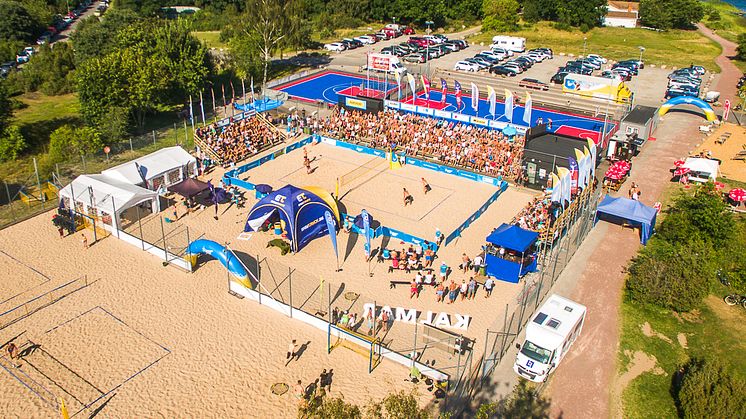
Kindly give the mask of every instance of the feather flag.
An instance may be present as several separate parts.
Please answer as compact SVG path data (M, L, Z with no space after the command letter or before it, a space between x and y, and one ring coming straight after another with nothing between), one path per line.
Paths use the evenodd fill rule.
M583 151L585 163L584 170L585 168L585 184L588 185L591 181L592 176L591 175L591 166L592 168L591 159L591 155L588 147L584 145Z
M479 98L479 91L478 86L474 83L472 81L471 86L471 104L473 109L478 112Z
M488 97L489 105L489 113L494 117L496 110L496 93L494 89L490 86L487 86Z
M421 80L424 90L426 98L429 103L430 95L430 81L426 78L424 74L422 75L421 76Z
M329 235L332 242L333 249L335 253L336 260L338 265L338 249L337 245L336 224L334 218L329 210L324 212L324 217Z
M561 202L561 191L562 190L560 178L554 173L551 174L552 183L551 202Z
M408 81L410 89L412 93L413 99L415 94L416 81L413 75L408 73L407 76ZM414 104L414 99L413 102Z
M591 168L590 170L592 179L595 175L595 173L597 158L597 150L595 142L591 139L587 139L588 145L590 152L591 156L590 163Z
M531 127L532 105L532 99L530 93L526 93L526 98L523 117L523 121L528 124L529 127Z
M560 179L561 185L561 197L562 201L567 200L569 203L571 200L571 171L563 167L561 167L556 170Z
M568 157L568 164L570 173L571 187L571 195L577 194L579 174L579 165L577 160L572 157Z
M447 94L447 88L448 88L446 80L441 78L441 86L442 90L441 95L441 99L440 103L443 104L447 103L446 102Z
M457 80L455 81L454 82L454 90L456 98L457 108L457 110L460 109L462 102L462 90L461 85Z
M583 152L575 148L574 151L579 168L577 186L580 188L584 188L586 184L586 172L585 168L587 161Z
M505 90L505 109L504 114L508 120L508 122L512 122L513 117L514 99L513 94L510 90L506 89Z
M193 105L192 101L192 97L190 94L189 99L189 114L190 122L192 123L194 122Z
M201 91L200 92L200 107L202 119L202 123L205 124L205 114L203 100L203 95Z
M401 77L401 73L399 72L394 72L397 84L398 94L398 101L401 101L402 94L401 87L401 81L402 83Z

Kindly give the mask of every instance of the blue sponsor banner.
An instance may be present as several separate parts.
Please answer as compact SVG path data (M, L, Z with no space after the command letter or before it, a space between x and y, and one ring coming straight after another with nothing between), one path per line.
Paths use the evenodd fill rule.
M474 181L490 184L494 186L500 186L501 180L484 175L477 174L469 171L458 169L452 167L410 157L406 157L406 164L410 164L414 166L421 167L431 170L451 175L455 175L461 177Z
M230 118L226 118L219 121L218 121L217 125L220 127L224 127L230 124L231 123L231 119Z
M377 150L369 147L347 143L343 141L336 140L332 140L336 146L343 148L349 149L359 153L373 155L380 157L385 157L386 153L381 150ZM323 142L328 143L327 140Z
M395 101L385 100L384 103L385 107L396 109L400 109L400 102Z
M500 181L498 190L474 213L468 218L464 222L445 238L444 245L448 244L457 238L460 237L462 232L478 219L485 212L486 212L490 205L496 201L499 197L508 187L508 183L504 181Z

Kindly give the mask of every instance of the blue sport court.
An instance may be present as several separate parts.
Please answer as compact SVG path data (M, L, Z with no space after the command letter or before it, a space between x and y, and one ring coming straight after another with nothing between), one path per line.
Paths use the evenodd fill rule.
M355 75L332 71L327 71L303 78L279 86L274 89L285 92L292 98L313 103L320 100L337 105L339 95L350 96L354 97L358 95L381 98L397 89L397 85L395 79L387 83L378 75L368 80L365 75Z

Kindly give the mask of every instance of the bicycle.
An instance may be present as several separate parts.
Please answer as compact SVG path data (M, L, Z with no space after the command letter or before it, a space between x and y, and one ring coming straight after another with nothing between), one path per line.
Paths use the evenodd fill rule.
M742 305L746 310L746 295L734 294L729 294L724 297L724 302L729 306Z

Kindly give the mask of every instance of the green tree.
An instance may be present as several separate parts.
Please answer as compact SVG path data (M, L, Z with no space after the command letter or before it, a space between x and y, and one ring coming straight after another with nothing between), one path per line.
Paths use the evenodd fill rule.
M746 61L746 33L742 33L738 35L737 42L737 51L736 58L739 60Z
M378 403L371 403L367 409L367 413L368 417L398 419L426 419L431 417L426 410L420 408L415 393L411 392L399 391L400 392L390 394Z
M644 25L662 29L691 29L694 23L699 22L704 16L704 8L701 2L697 0L641 0L640 5L640 17L641 21Z
M484 16L483 23L483 29L487 31L511 31L517 29L518 25L518 11L520 6L516 0L483 0L482 11Z
M732 213L727 210L727 206L714 187L713 182L701 185L694 195L682 194L675 198L673 204L666 212L666 217L657 230L658 235L663 239L672 243L680 243L684 244L691 240L698 240L711 244L716 248L723 246L731 242L735 229L735 223Z
M633 259L628 268L629 274L626 285L630 298L636 301L653 304L679 312L689 311L697 307L709 292L711 282L715 276L716 267L714 255L711 246L701 241L691 240L685 243L674 243L655 237Z
M10 120L12 117L12 110L11 103L5 83L2 81L0 81L0 137L4 136Z
M314 399L299 409L299 416L310 419L358 419L362 418L362 414L358 406L346 402L341 398L325 398L322 396Z
M97 131L90 127L85 127L75 128L70 125L64 125L50 134L49 156L52 162L58 162L65 161L69 159L99 151L103 148L103 144Z
M513 392L507 401L494 402L482 404L478 409L475 415L476 419L507 418L542 419L549 418L549 410L551 403L549 399L542 396L536 392L531 383L523 379L519 379L518 384L513 388Z
M601 25L607 10L607 0L564 0L556 2L557 18L558 22L568 25L579 27L584 30L588 30L594 27Z
M71 36L77 62L81 62L90 58L102 56L111 52L115 49L119 32L124 29L138 22L140 18L134 11L127 9L114 8L107 11L105 20L100 20L96 17L92 17L82 20Z
M640 20L643 25L660 29L670 29L672 25L670 14L664 2L657 0L641 0L639 6Z
M75 68L74 52L69 43L58 43L53 49L48 45L42 46L39 51L18 75L18 79L22 86L21 86L26 92L39 90L48 95L58 95L72 92L75 87L74 79L71 73Z
M27 41L33 41L41 26L41 23L33 19L24 6L20 2L9 0L0 0L0 39L6 40Z
M686 419L703 418L722 418L743 416L743 410L746 405L746 383L730 374L717 360L709 359L693 359L685 366L683 378L676 396L681 417Z
M5 130L5 135L0 134L0 161L9 161L17 159L21 152L25 150L27 146L25 139L23 136L19 127L14 125Z

